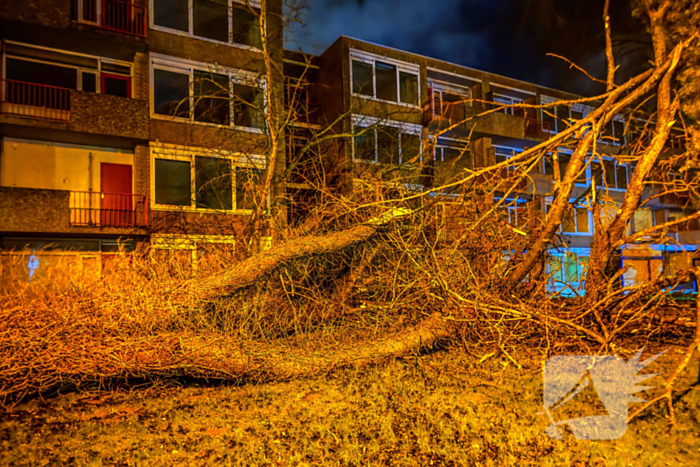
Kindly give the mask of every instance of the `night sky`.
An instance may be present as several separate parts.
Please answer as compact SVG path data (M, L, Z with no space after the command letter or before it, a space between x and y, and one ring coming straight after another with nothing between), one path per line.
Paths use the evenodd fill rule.
M604 33L602 16L604 0L303 0L307 6L302 15L305 28L291 27L286 47L320 54L340 36L344 35L555 88L587 95L604 91L604 87L594 84L580 72L569 70L568 64L545 54L552 53L565 56L586 69L595 77L605 79ZM616 83L648 67L650 41L644 33L644 25L632 17L628 0L611 0L611 19L616 62L621 65Z

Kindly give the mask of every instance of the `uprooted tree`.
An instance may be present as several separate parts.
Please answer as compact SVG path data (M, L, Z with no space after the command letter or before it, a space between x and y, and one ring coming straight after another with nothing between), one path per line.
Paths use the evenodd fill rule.
M18 351L2 365L2 397L9 404L24 393L42 391L64 382L77 383L115 377L194 376L217 378L280 378L322 373L344 364L365 364L418 351L440 340L457 341L469 349L493 347L516 365L518 349L524 343L549 353L574 345L595 351L621 351L667 332L694 333L683 361L670 379L664 396L673 414L669 389L700 343L700 302L693 311L665 298L675 285L695 279L700 271L691 266L653 277L642 284L625 287L614 254L624 244L642 241L659 243L670 242L668 231L700 218L700 212L632 232L629 223L649 199L649 185L656 187L655 197L687 191L690 201L700 198L696 177L700 147L700 101L697 81L700 68L699 8L695 1L643 1L638 3L636 12L647 21L655 58L652 68L622 84L615 83L615 68L611 40L607 41L608 68L605 94L568 103L515 106L552 112L554 104L593 103L597 108L547 140L499 164L459 169L447 182L410 192L405 186L423 178L431 166L431 144L425 140L420 155L398 167L382 167L348 191L321 157L304 157L305 153L318 154L359 134L336 131L340 119L310 133L296 161L282 173L282 178L302 166L315 195L304 226L279 234L275 246L215 274L184 280L155 279L146 263L124 273L151 279L106 285L104 289L59 294L31 309L21 302L8 302L8 333ZM561 247L560 230L581 200L592 214L595 228L585 287L576 298L563 299L548 288L554 272L546 266L552 248ZM629 124L626 155L612 155L634 170L621 202L615 204L607 195L605 167L598 145L606 128L619 113L646 123L635 129ZM276 158L293 114L280 121L278 112L267 112L267 169L255 202L249 231L257 236L269 218L267 199L278 179ZM505 207L545 158L553 165L555 186L547 213L532 208L522 223L509 221ZM596 159L603 170L577 202L571 201L577 179ZM685 153L671 156L664 152L675 124L688 138ZM263 40L269 82L277 71ZM460 219L460 230L447 230L445 219ZM563 148L572 153L565 165L557 155ZM477 119L503 107L494 107L464 120ZM281 105L269 86L267 103ZM611 34L605 8L606 35ZM64 319L69 311L79 318ZM673 171L681 177L663 177Z

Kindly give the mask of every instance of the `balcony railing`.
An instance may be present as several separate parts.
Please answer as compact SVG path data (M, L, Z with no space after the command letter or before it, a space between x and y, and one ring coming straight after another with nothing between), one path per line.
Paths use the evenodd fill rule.
M83 192L71 191L70 196L70 224L78 226L123 227L146 227L148 223L149 212L148 197L144 195L130 194L119 194L95 192Z
M145 7L134 4L130 1L118 0L73 0L73 19L78 22L90 24L98 26L104 29L145 37L147 29L147 11Z
M525 135L527 136L544 139L549 136L550 127L549 122L535 119L531 119L525 118Z
M12 80L0 80L0 113L32 117L53 120L68 121L70 117L70 89L45 85Z

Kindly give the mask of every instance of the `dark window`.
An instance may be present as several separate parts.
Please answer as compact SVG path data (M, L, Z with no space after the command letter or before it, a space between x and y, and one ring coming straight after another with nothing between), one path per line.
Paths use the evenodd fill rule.
M77 89L77 70L73 68L69 68L42 63L21 60L10 58L6 58L6 79L71 89Z
M224 42L229 42L228 31L228 0L193 0L193 34L199 36Z
M620 121L613 121L613 125L614 137L619 141L617 142L623 143L624 129L624 123Z
M603 173L601 164L597 162L592 162L590 166L591 168L591 173L595 180L596 187L600 187L603 186Z
M360 127L355 127L353 131L355 135L354 140L355 159L371 161L375 161L376 152L375 154L374 129L367 129Z
M559 120L558 123L558 131L560 132L565 130L568 126L567 124L570 117L569 107L564 105L558 105L557 108L557 116Z
M605 126L603 130L603 136L606 137L612 137L613 135L613 126L612 122L608 122Z
M191 183L190 162L164 159L155 159L155 200L156 204L182 206L191 206Z
M370 96L373 96L373 77L372 66L358 61L352 60L353 86L353 92L359 94Z
M419 135L415 134L411 134L401 133L401 144L402 162L405 163L415 158L419 155L420 151L420 139Z
M265 122L263 109L264 103L264 95L262 89L246 85L234 84L234 124L240 126L258 128L264 128Z
M571 113L571 118L574 120L582 120L583 118L583 112L572 110Z
M399 146L398 129L391 127L379 127L377 136L378 156L378 162L384 164L400 164L399 155Z
M605 170L605 181L608 188L617 188L616 179L615 162L611 160L606 160L602 163Z
M542 108L542 121L547 123L543 127L544 129L548 129L552 131L556 131L555 119L553 115L554 113L554 107Z
M178 116L180 117L189 118L189 75L156 69L154 71L154 112L158 114Z
M250 7L234 3L232 11L233 21L233 27L232 36L233 42L258 48L262 48L259 20L259 10L255 9L255 13L251 12Z
M240 210L251 210L255 208L255 201L256 188L260 185L262 177L262 171L248 168L236 168L236 208Z
M400 71L399 76L400 90L401 102L416 105L418 104L418 77L413 74Z
M396 66L380 62L376 62L375 67L377 92L376 90L376 98L391 101L397 101L397 87Z
M201 208L218 209L224 209L228 210L232 209L232 173L230 160L208 157L195 156L195 177L196 205Z
M617 188L622 189L627 189L628 179L627 167L618 165L616 169L617 173Z
M91 92L96 92L96 87L97 77L95 73L81 72L82 86L82 91Z
M230 125L230 86L228 76L224 75L210 73L194 70L194 121L213 123L224 125Z
M130 89L130 77L125 77L113 75L107 75L103 73L102 76L102 87L101 92L104 94L122 97L130 97L131 94Z
M189 32L189 4L188 0L154 0L154 24L165 27L187 32Z

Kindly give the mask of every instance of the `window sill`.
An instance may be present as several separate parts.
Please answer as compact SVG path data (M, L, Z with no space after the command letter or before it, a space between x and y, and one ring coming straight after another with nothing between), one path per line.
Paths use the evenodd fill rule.
M419 110L422 108L417 104L413 104L401 102L393 101L386 100L377 98L373 96L369 96L361 94L357 94L351 91L351 96L361 98L369 101L381 103L386 103L395 105L400 106L404 106L411 109Z
M153 24L150 24L150 29L166 33L172 34L197 40L199 40L219 45L229 46L258 53L262 53L262 49L244 44L233 42L226 42L217 40L195 35L190 33Z
M184 118L170 116L152 113L150 118L152 119L176 122L211 127L241 131L252 133L262 134L264 133L263 129L252 127L247 127L232 125L222 125L213 123L201 122L196 121Z
M232 210L224 210L206 209L183 206L157 205L153 204L151 206L151 211L170 212L209 214L243 215L252 215L253 210L236 209Z

